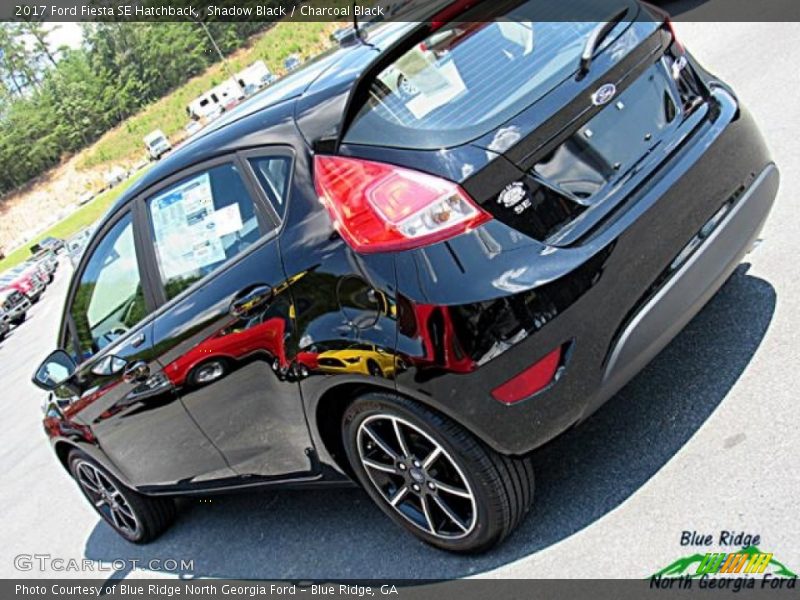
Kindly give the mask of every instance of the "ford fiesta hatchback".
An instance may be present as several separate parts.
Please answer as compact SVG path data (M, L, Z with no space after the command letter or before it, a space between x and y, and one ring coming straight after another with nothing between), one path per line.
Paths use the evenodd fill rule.
M323 56L249 100L160 163L130 189L100 223L76 269L69 289L58 345L33 378L51 393L44 424L56 454L94 508L123 537L138 544L154 539L173 520L175 496L275 486L357 482L392 520L429 544L458 553L487 550L510 534L529 510L535 493L530 453L589 416L656 355L717 291L755 241L777 194L779 176L754 122L729 88L702 68L674 36L669 21L636 2L612 1L606 22L555 22L538 19L535 1L482 3L462 13L460 2L423 22L371 27L368 39Z

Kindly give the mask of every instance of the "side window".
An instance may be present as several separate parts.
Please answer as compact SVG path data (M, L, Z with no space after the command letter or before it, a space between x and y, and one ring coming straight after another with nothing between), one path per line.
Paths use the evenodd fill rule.
M168 300L176 296L226 261L240 253L259 239L260 235L255 205L235 164L224 164L191 176L148 200L157 260L162 281Z
M284 156L280 157L261 157L248 159L250 164L260 184L280 219L284 219L286 203L288 195L288 185L290 177L292 162L289 157Z
M88 358L123 335L143 319L147 313L134 244L132 219L129 213L111 229L96 248L83 273L71 307L71 314L75 322L82 359Z

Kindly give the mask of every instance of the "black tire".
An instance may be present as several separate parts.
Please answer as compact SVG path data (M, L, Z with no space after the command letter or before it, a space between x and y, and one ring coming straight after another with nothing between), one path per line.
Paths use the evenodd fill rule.
M534 476L531 461L527 458L504 456L489 448L470 433L447 418L415 402L391 393L371 392L357 398L346 410L342 422L343 442L349 462L358 480L370 496L391 519L425 542L442 549L458 553L476 553L486 551L504 540L518 525L531 507L534 490ZM409 453L414 458L427 442L439 447L439 460L445 460L444 469L451 465L450 473L461 480L463 492L471 493L469 500L454 498L435 486L442 479L441 462L419 469L412 468L413 459L402 472L386 473L383 469L371 470L375 475L371 476L362 462L360 445L367 438L366 452L376 452L383 457L372 462L391 463L392 457L381 450L384 446L378 444L369 449L371 436L365 437L365 427L380 428L385 415L401 424ZM461 537L448 537L444 529L448 520L443 510L434 507L441 499L453 509L453 501L462 502L462 512L452 511L460 517ZM425 507L425 526L413 522L408 516L415 506ZM407 492L397 504L401 509L393 507L388 496L401 493L404 487ZM398 449L395 458L403 454L397 442L390 449ZM418 492L412 493L411 488L421 480L426 483L417 486ZM381 478L386 483L382 486L372 477Z
M26 320L27 314L28 313L24 313L12 321L13 324L18 327L19 326Z
M69 470L84 495L95 510L119 535L130 542L137 544L146 544L156 539L172 524L176 515L176 507L173 499L168 497L152 497L143 495L125 486L106 469L79 450L75 449L70 452L68 459ZM82 469L88 464L94 469L100 472L116 490L132 514L135 518L135 526L129 531L118 526L114 521L109 512L97 506L92 494L80 481L78 475L78 470Z

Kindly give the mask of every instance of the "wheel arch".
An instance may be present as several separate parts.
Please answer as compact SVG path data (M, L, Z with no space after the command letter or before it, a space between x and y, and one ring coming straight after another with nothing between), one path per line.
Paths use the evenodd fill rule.
M71 477L68 460L71 450L79 450L106 469L124 485L131 489L136 489L130 483L128 479L107 456L100 447L94 444L72 439L61 437L52 441L52 446L57 457L60 463Z
M338 469L352 479L353 473L344 451L341 432L341 420L346 410L357 397L369 392L390 393L417 403L432 411L439 413L469 430L456 416L450 415L428 397L421 396L396 387L393 381L356 376L334 383L317 393L315 401L311 402L306 414L313 419L311 426L324 451ZM473 435L478 435L473 431Z

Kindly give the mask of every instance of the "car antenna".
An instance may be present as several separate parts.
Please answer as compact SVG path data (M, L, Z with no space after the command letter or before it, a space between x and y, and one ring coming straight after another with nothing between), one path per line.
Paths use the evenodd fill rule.
M362 44L374 48L375 46L367 41L364 36L360 28L356 12L356 8L357 0L353 0L352 6L353 18L353 25L355 32L356 39Z
M356 0L353 0L352 4L353 18L353 24L355 32L356 38L360 41L364 41L361 36L361 33L359 27L358 18L356 12Z

